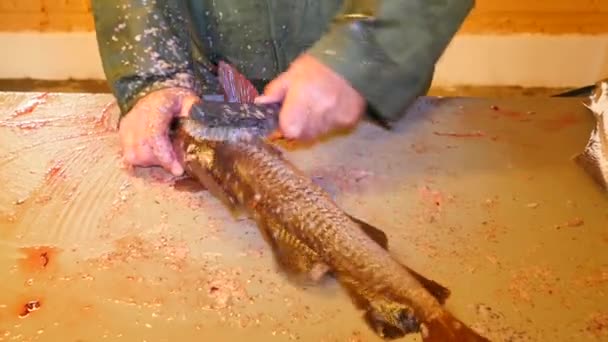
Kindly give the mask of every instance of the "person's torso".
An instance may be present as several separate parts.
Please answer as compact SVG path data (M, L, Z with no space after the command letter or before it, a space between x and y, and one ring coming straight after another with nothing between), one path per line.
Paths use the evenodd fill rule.
M287 68L290 62L319 39L328 28L331 21L341 7L343 0L220 0L189 0L189 7L194 33L203 54L213 62L224 60L234 65L250 79L270 80Z

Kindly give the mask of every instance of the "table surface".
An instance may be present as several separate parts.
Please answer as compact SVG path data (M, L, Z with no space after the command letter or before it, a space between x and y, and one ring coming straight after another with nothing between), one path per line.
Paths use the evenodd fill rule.
M379 341L367 328L347 297L334 283L306 289L286 281L253 223L245 218L236 219L212 196L155 168L130 170L122 167L115 124L118 110L110 95L14 93L0 93L0 255L0 341L42 340L83 341L115 341L234 340L247 337L250 341ZM449 287L454 292L446 305L459 317L496 341L579 341L608 339L608 197L571 158L583 150L594 123L592 115L578 99L527 99L421 98L392 132L366 123L353 132L307 148L288 148L287 157L321 184L346 211L386 231L392 253L406 264ZM410 336L403 341L420 341L419 336Z

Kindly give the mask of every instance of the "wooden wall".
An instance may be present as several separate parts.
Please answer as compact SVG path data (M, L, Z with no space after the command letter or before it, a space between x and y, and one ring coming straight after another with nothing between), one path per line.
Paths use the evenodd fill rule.
M0 0L0 31L18 32L19 31L47 31L62 32L89 31L93 30L93 20L91 12L90 0Z
M0 31L18 32L19 31L64 32L87 31L93 30L93 21L90 8L90 0L0 0Z
M477 0L476 8L470 14L461 31L473 34L502 34L525 33L562 34L576 33L581 34L597 34L608 33L608 1L604 0Z
M608 0L477 0L476 7L462 28L461 33L474 34L503 34L526 33L566 34L570 33L591 34L608 33ZM0 0L0 31L16 32L23 31L60 32L93 31L93 21L90 10L90 0Z

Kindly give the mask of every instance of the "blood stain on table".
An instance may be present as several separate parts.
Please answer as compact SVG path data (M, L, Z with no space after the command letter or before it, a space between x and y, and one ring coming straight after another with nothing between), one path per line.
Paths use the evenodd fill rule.
M33 247L25 247L20 249L20 252L25 256L18 260L18 269L24 272L40 272L53 266L56 258L60 251L58 248L46 246L37 246Z
M566 128L568 128L581 122L581 117L576 115L573 113L567 113L559 115L555 118L544 120L539 124L543 130L551 132L560 131Z
M45 103L48 93L46 92L39 95L37 95L23 102L18 108L14 110L12 117L16 117L27 114L32 112L41 104Z
M33 299L28 301L19 308L18 313L18 317L20 318L24 318L28 316L33 312L38 311L41 307L41 301L37 299Z

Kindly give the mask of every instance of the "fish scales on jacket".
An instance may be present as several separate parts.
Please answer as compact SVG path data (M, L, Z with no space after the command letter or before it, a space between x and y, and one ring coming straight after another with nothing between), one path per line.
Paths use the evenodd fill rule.
M419 331L424 341L489 341L468 327L442 306L449 295L448 289L408 268L393 258L388 251L386 235L381 231L347 214L314 182L285 158L280 150L264 140L248 137L247 141L232 140L228 141L201 139L181 131L178 137L185 152L185 167L187 172L202 183L231 206L243 208L256 222L267 243L271 246L277 263L290 275L296 278L316 282L328 274L334 276L351 297L358 308L364 311L364 319L378 335L385 338L397 338ZM245 85L237 71L223 65L219 75L220 83L233 94L248 94L246 101L236 96L234 101L248 102L252 101L251 86ZM235 84L229 80L241 80Z

